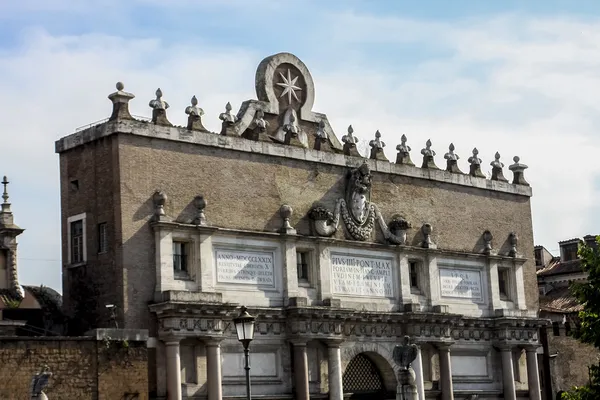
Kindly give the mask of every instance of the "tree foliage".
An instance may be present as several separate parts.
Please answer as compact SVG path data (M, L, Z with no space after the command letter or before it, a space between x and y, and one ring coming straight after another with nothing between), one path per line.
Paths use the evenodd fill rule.
M596 239L597 246L593 247L581 244L579 248L578 253L583 271L588 273L587 281L583 283L571 283L571 291L573 294L583 306L583 310L579 314L580 324L580 328L575 330L573 336L577 339L584 343L591 344L600 350L600 235ZM600 365L592 365L590 368L590 377L589 382L586 386L575 387L570 391L563 394L561 399L568 400L596 400L600 399Z

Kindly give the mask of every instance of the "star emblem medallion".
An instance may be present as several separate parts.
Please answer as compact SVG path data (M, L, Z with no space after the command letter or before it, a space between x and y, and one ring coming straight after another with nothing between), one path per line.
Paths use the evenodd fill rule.
M298 101L300 101L299 97L296 91L301 91L302 89L296 85L297 79L298 81L299 76L294 77L292 78L291 72L288 67L287 73L287 77L280 72L278 73L283 81L275 84L283 88L280 98L285 96L287 93L288 99L288 103L291 104L292 102L292 96Z

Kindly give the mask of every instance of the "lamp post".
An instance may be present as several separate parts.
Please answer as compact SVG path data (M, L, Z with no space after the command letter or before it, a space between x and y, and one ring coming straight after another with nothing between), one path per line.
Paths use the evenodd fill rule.
M242 306L239 316L233 319L238 339L243 344L244 350L245 362L246 380L247 400L251 400L250 377L249 354L249 343L253 340L254 332L255 317L251 316L247 311L247 307Z

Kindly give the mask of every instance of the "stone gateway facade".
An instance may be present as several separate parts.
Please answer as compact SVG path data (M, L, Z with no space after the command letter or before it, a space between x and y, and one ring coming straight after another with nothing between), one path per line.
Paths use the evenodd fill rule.
M108 119L56 141L56 150L60 155L65 312L81 318L83 330L107 325L150 330L150 392L157 399L240 399L246 395L242 348L232 322L243 304L257 318L255 337L250 346L253 395L265 399L395 399L399 372L392 356L394 348L408 334L420 348L414 364L419 399L540 399L537 359L538 332L544 321L537 318L538 301L530 205L531 190L518 156L506 171L498 153L491 163L491 178L487 180L476 148L468 159L470 172L461 172L452 143L441 168L432 143L423 139L423 148L417 156L403 135L396 160L387 160L381 133L374 133L369 158L361 157L352 126L339 140L325 115L312 110L316 90L308 69L297 57L284 52L262 60L256 74L257 100L245 101L235 115L229 102L220 116L222 130L218 133L207 132L201 121L205 116L195 96L186 110L188 126L173 126L168 119L168 105L160 88L151 102L152 120L131 117L127 104L135 97L120 82L110 96L114 110Z

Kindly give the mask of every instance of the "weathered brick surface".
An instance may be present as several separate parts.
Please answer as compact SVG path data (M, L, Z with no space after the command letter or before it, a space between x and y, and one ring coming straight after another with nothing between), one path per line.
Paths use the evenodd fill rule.
M574 386L586 385L589 381L588 367L593 364L598 364L600 357L600 353L597 349L590 345L584 344L570 336L565 335L564 329L560 329L560 336L553 336L551 329L548 334L548 338L549 354L557 356L550 359L550 365L552 380L552 387L555 396L558 391L568 391Z
M88 249L88 260L84 278L69 280L70 270L65 273L65 298L84 281L100 294L93 308L98 326L108 326L108 315L103 305L111 302L119 307L119 327L154 329L147 306L154 296L155 274L154 235L148 224L153 212L152 195L156 189L164 190L168 197L166 211L169 216L181 222L190 222L194 216L193 198L201 193L207 201L206 215L210 224L221 227L262 231L275 231L282 225L278 210L282 204L290 204L294 210L291 222L301 236L310 234L307 212L315 202L320 202L332 209L336 200L344 195L346 168L340 166L195 144L119 133L61 153L61 181L63 197L63 222L70 215L88 211L88 241L94 249L95 223L109 221L109 235L116 245L107 255L98 255ZM421 239L419 227L426 222L431 223L434 229L433 240L442 249L471 252L480 252L483 245L480 235L489 228L494 236L493 246L503 254L509 251L508 236L513 231L519 235L519 253L530 260L524 266L524 277L527 307L531 310L537 310L537 285L533 256L533 237L529 196L525 196L399 175L375 172L371 200L378 206L387 221L398 212L407 217L414 227L409 233L409 241L416 245ZM68 192L71 176L80 179L80 191L76 196ZM63 256L67 259L67 238L65 225L63 231ZM361 159L347 158L348 165L356 165ZM380 230L376 229L377 240L382 241ZM344 237L340 228L338 238Z
M105 400L122 399L126 393L138 393L137 399L148 399L147 351L145 342L127 342L127 348L120 342L104 342L89 338L57 338L49 339L14 337L16 338L0 338L0 400L29 400L30 381L43 365L47 365L53 374L45 391L49 398L56 400L71 400L76 399Z

